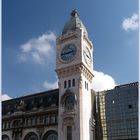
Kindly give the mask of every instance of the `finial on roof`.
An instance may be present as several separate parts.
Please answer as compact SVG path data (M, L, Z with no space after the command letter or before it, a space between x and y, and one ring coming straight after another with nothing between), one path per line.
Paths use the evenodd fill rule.
M81 20L80 19L79 15L76 9L74 9L73 11L72 9L71 16L71 17L69 21L67 22L66 23L63 29L62 34L63 35L67 33L70 33L74 31L78 28L80 29L81 27L87 35L88 34L86 29Z
M74 9L71 13L71 15L72 17L78 15L79 17L79 15L76 9Z

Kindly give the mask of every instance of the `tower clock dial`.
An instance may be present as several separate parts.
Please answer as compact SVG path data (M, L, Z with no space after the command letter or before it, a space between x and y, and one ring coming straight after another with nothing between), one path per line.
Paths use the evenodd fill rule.
M83 51L84 59L87 65L88 64L90 67L91 63L91 54L88 48L86 47L85 46Z
M64 61L69 61L73 59L75 57L77 50L76 46L73 44L68 44L65 46L64 47L61 52L60 55L61 60Z

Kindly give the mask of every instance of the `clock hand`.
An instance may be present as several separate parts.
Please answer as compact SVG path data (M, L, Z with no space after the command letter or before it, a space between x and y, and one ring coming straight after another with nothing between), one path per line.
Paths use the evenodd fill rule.
M86 53L86 55L90 60L90 58Z
M65 55L73 52L73 50L65 53L63 53L60 55Z

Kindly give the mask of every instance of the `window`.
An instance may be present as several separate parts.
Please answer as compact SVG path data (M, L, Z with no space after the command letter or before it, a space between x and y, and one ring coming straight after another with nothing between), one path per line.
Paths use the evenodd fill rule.
M85 80L85 89L89 90L88 89L88 84Z
M2 138L2 140L10 140L9 136L7 135L3 135Z
M75 84L75 79L73 79L72 81L72 85L74 88Z
M55 116L55 122L58 123L58 116Z
M74 105L75 99L73 95L70 95L66 97L65 102L65 110L68 111L73 110L74 109Z
M32 132L28 133L25 137L24 140L38 140L38 138L36 134Z
M31 119L28 119L28 126L29 126L33 125L31 123Z
M68 80L68 86L70 89L71 85L71 80Z
M42 140L58 140L58 137L56 132L52 130L50 131L49 131L44 135Z
M42 123L44 123L44 117L42 116L39 117L39 121L40 125Z
M115 102L113 99L112 101L113 105Z
M6 129L7 123L6 121L4 124L4 129Z
M28 117L25 121L26 126L28 126Z
M48 116L46 116L46 124L49 124L50 122L50 117Z
M29 137L28 140L38 140L36 136L33 135Z
M4 129L4 123L2 121L2 129Z
M32 118L32 125L36 125L36 121L35 118Z
M55 116L51 116L51 123L55 123Z
M72 126L67 126L67 140L72 140Z
M7 122L7 128L10 128L10 122Z
M20 120L14 120L13 125L15 127L21 126L20 125Z
M67 81L64 81L64 89L67 88Z
M86 88L87 84L86 86L86 80L85 83L85 90Z
M131 109L132 107L132 105L128 105L128 108Z

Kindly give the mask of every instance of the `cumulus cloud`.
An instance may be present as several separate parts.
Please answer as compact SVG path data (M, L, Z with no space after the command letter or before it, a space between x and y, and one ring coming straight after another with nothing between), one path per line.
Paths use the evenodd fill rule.
M6 94L3 94L1 97L2 102L3 101L7 100L12 99L11 97Z
M132 30L132 31L137 29L138 27L138 14L133 13L135 14L131 15L133 16L129 18L125 18L122 23L122 27L125 31L129 31Z
M94 71L93 85L93 89L96 91L100 91L112 89L116 86L115 80L110 76L106 74L105 74L102 72Z
M115 80L109 75L105 74L102 72L94 71L93 86L93 90L97 91L95 92L106 90L113 89L116 85ZM56 81L51 83L46 80L43 84L43 87L48 90L53 89L54 89L58 88L58 78Z
M48 62L53 59L51 58L54 57L54 50L55 50L54 48L56 39L56 35L52 32L48 32L50 33L46 33L42 35L37 38L30 39L30 40L20 46L20 60L25 61L30 61L28 60L32 61L31 60L37 63L42 64L43 64Z
M47 89L47 90L54 89L58 88L58 80L54 81L56 82L51 83L46 80L43 85L43 87Z

